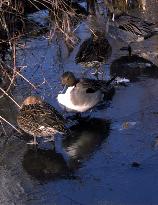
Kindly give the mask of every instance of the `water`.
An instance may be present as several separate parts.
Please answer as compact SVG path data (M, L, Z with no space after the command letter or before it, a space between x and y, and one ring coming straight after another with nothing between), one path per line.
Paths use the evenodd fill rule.
M69 163L67 164L60 153L55 153L52 148L48 149L33 149L26 143L27 139L27 135L21 136L15 132L7 135L1 135L0 178L0 185L1 189L0 196L0 204L7 205L13 204L20 205L28 204L31 205L51 205L55 204L60 205L66 205L75 204L83 205L92 204L121 205L156 205L158 200L157 194L158 184L158 167L157 163L158 157L156 142L158 134L158 118L157 114L158 110L157 106L158 96L157 92L158 88L158 83L156 73L154 76L147 73L138 72L135 80L130 82L125 86L117 86L115 94L111 102L107 105L96 108L85 114L81 120L73 122L71 127L74 137L63 139L63 147L70 157ZM75 57L79 44L70 54L63 44L62 40L54 39L53 43L49 44L47 39L43 36L36 38L26 38L21 40L19 44L25 45L25 49L17 49L17 66L25 66L22 73L31 82L29 83L19 77L17 80L17 85L12 92L17 102L21 103L24 97L31 94L37 94L54 106L62 113L67 116L57 103L55 98L57 94L62 88L59 82L60 76L66 70L74 71L77 75L81 75L82 68L74 62ZM158 38L155 36L149 40L132 46L134 54L145 57L158 67L158 60L157 56L158 52ZM16 125L16 120L17 108L7 99L2 99L0 107L1 115L12 123ZM119 50L125 44L114 40L109 37L108 38L113 50L112 56L109 60L108 70L112 63L127 53ZM157 16L157 9L153 4L149 4L152 12L138 13L149 20L155 20ZM80 43L89 36L83 22L77 32L81 40ZM133 167L133 162L139 163L140 167ZM91 70L87 75L92 77ZM35 90L30 83L31 83L37 88Z

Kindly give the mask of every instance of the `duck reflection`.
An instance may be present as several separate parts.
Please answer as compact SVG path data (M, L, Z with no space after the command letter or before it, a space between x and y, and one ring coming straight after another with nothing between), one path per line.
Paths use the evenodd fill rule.
M70 137L64 140L63 143L64 148L67 153L71 159L80 161L88 157L97 150L108 136L109 135L110 125L110 121L102 119L94 118L89 119L85 118L83 118L79 120L78 124L71 127L72 136L70 139Z
M110 69L110 74L112 75L116 75L119 77L123 78L127 78L134 82L139 80L139 77L143 77L144 76L154 78L158 78L158 67L150 61L141 57L140 57L137 55L133 55L131 56L123 56L116 60L112 62Z
M101 145L108 136L110 128L110 121L102 119L93 118L89 119L85 118L80 118L78 124L71 127L72 137L68 137L63 140L63 147L65 151L69 157L69 161L66 160L62 154L58 153L54 150L50 150L41 148L32 149L34 148L29 148L24 155L22 163L24 169L28 174L34 178L43 182L50 180L54 180L60 178L75 179L79 179L74 175L74 171L78 169L81 166L82 160L86 159L91 156L91 154L98 150Z
M56 179L60 177L66 178L70 176L70 170L68 167L66 162L61 154L55 152L55 150L47 150L38 148L36 149L28 149L23 158L22 164L27 173L36 179L40 180L45 181L52 179Z

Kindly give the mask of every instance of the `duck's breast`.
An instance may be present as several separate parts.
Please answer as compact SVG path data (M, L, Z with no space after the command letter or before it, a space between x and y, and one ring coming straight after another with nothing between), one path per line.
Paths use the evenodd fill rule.
M87 89L80 89L77 87L69 87L65 94L59 94L57 98L58 102L63 105L67 108L72 110L80 112L84 112L95 106L97 104L103 99L103 95L101 91L99 90L96 91L91 93L87 93L86 90Z

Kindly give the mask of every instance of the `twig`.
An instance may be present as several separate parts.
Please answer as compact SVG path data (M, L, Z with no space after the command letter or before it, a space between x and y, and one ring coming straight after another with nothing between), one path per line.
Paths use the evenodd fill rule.
M36 86L30 82L30 81L17 71L15 72L27 82L35 89L36 89Z
M19 107L17 108L21 108L19 104L11 97L10 97L8 93L6 93L0 86L0 90L8 97Z
M19 133L22 134L20 131L21 130L19 130L13 125L0 115L0 119L1 119L9 125Z

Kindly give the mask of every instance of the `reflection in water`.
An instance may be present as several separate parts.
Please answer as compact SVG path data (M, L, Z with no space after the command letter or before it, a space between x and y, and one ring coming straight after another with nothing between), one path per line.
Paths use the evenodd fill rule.
M30 175L37 179L41 180L45 180L54 179L60 177L64 177L68 176L69 172L69 170L65 161L61 154L59 154L52 150L36 149L28 149L26 153L24 155L23 162L22 160L23 167L27 172Z
M66 152L69 157L69 162L67 163L62 154L57 153L53 150L48 150L39 148L37 149L28 149L24 155L22 163L24 168L28 174L39 180L45 181L52 179L62 178L77 179L73 174L75 170L77 170L81 165L80 160L88 157L93 152L98 149L109 134L110 122L106 120L94 118L90 119L85 119L80 120L78 124L71 127L72 137L68 137L64 139L63 144L64 148Z
M72 159L78 160L83 159L87 157L93 152L99 148L103 142L108 136L109 135L110 123L109 121L103 119L93 118L89 119L85 118L82 118L77 125L75 125L71 127L72 135L73 137L65 139L63 143L64 145L64 147L68 154Z
M131 55L133 56L123 56L116 60L112 62L110 69L111 76L116 74L116 75L123 78L127 78L131 80L132 81L136 81L138 77L145 76L149 77L156 78L158 77L158 67L154 64L148 60L145 59L136 55Z
M7 29L3 28L3 24L2 26L0 21L0 59L3 61L7 60L7 54L9 54L10 56L9 48L11 49L10 41L14 40L12 38L20 39L20 36L23 36L36 37L44 34L49 31L48 30L47 26L45 26L41 25L41 22L35 22L33 19L21 18L22 16L18 14L19 15L15 15L14 13L7 11L9 12L5 12L5 14L1 15L7 19L5 20Z

